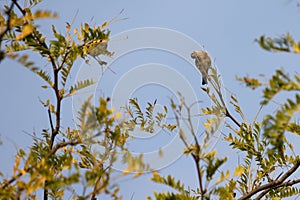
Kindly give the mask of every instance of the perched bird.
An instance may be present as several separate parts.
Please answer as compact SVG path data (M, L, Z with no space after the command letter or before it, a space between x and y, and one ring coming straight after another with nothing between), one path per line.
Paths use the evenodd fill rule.
M108 40L106 39L99 39L92 41L85 44L81 46L83 48L83 52L91 56L101 65L102 73L103 74L104 69L103 65L107 65L107 62L104 61L99 58L100 55L103 55L111 57L114 55L114 52L111 52L107 50L108 44ZM115 72L109 68L107 68L111 71L115 74ZM87 59L86 62L88 61Z
M108 64L106 62L101 60L98 56L100 55L104 55L112 57L114 54L114 52L109 52L107 49L108 45L108 41L106 40L102 40L98 39L100 40L96 40L86 45L87 47L87 54L88 54L94 58L100 65L104 65Z
M195 59L195 64L196 66L200 71L202 75L202 85L208 84L208 80L207 79L208 75L208 71L211 66L211 61L210 57L208 53L202 50L198 50L191 53L191 58Z

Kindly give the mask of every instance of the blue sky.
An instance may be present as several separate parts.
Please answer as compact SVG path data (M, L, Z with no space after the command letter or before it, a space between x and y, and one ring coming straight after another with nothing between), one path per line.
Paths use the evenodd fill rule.
M94 0L78 1L66 0L62 2L54 1L45 1L40 4L39 8L57 11L59 18L55 20L40 21L41 28L47 35L51 34L51 24L57 25L59 31L64 32L65 22L70 22L79 10L73 25L78 28L80 23L89 22L95 25L109 20L123 9L122 17L127 17L129 19L112 24L109 28L114 36L130 29L148 27L159 27L177 31L195 40L209 52L220 72L226 89L236 94L250 123L258 111L261 98L259 91L253 91L246 89L235 80L235 76L242 76L246 75L255 76L265 73L268 78L278 67L284 67L286 71L296 72L300 59L299 55L279 53L271 53L263 51L253 40L264 34L268 36L279 36L289 31L297 41L300 30L298 23L300 12L296 5L297 1L287 0L273 1L269 0L237 1L238 0L218 1L214 0L208 1L199 0L183 1L160 0L146 1L98 1ZM4 162L0 166L1 171L10 174L13 164L13 156L18 147L28 148L31 143L31 138L23 132L35 132L39 133L42 128L48 128L47 112L39 103L38 97L42 99L49 97L46 91L41 88L42 81L28 70L13 61L7 59L1 63L0 88L2 95L0 106L1 113L0 118L1 124L0 129L1 139L4 143L0 148L0 156ZM122 65L122 58L124 65L122 69L112 65L112 69L117 71L117 75L104 76L102 84L107 91L105 95L109 95L113 88L110 84L114 84L129 70L134 67L152 62L159 63L173 67L182 74L191 84L198 98L203 100L203 94L200 89L201 76L193 67L183 68L194 61L179 59L167 53L154 50L145 50L128 53L115 62L115 65ZM125 199L129 199L134 192L134 199L142 199L151 194L153 190L162 190L161 186L153 184L148 180L149 175L145 175L132 181L128 179L121 181L121 191ZM196 171L190 158L183 157L160 171L164 174L172 173L177 178L182 180L193 188L197 187ZM150 97L150 101L158 97L162 97L161 104L167 103L166 96L160 95L164 91L169 94L168 87L164 90L150 87L143 87L132 93L145 101ZM64 127L74 126L72 106L72 99L65 101L62 118ZM226 155L236 158L226 146L226 143L219 141L215 147L223 152L230 152ZM124 41L118 39L111 41L110 50L117 53L118 45L122 45ZM80 60L72 73L73 82L82 64ZM276 105L264 109L262 113L273 112ZM144 89L153 92L146 96ZM109 77L113 77L114 82L110 83ZM149 34L149 41L153 40ZM178 44L179 47L187 44ZM160 94L155 93L156 89ZM38 60L37 56L33 57Z

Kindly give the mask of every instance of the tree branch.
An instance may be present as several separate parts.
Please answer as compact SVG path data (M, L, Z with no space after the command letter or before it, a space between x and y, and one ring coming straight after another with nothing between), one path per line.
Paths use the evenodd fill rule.
M48 115L51 129L52 133L54 130L54 128L52 120L51 113L50 109L48 107Z
M184 102L184 107L185 107L188 113L188 120L187 118L190 128L190 130L194 138L195 143L196 147L196 152L191 154L194 160L196 166L198 177L199 185L201 193L201 199L204 199L204 194L205 196L206 191L203 187L202 178L201 168L199 154L200 156L200 145L196 136L191 119L191 116L190 109Z
M229 118L239 127L242 125L231 115L231 114L227 108L226 109L225 116Z
M238 199L240 200L244 200L248 199L257 193L265 190L272 189L280 187L285 186L285 184L292 183L290 182L284 183L285 180L290 176L299 168L300 164L300 159L298 159L294 166L283 175L280 179L276 180L273 181L264 185L257 187L240 198ZM300 182L300 180L296 180L295 184L299 182Z
M196 166L198 178L200 189L201 195L201 199L203 200L204 198L204 194L205 196L206 191L203 187L202 178L202 176L200 164L200 159L198 155L192 154L191 154L194 160Z
M276 186L278 187L276 187L272 189L283 187L287 187L300 183L300 179L298 179L296 180L290 181L285 183L281 183L283 184ZM256 198L255 199L255 200L259 200L263 198L270 190L271 189L269 189L264 191Z
M62 59L62 63L59 65L58 70L59 72L63 67L63 66L65 63L68 56L70 52L70 51L71 50L67 51Z

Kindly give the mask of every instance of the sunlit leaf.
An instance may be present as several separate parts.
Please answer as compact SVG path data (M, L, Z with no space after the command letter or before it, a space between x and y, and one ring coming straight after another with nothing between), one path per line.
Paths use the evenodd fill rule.
M34 28L32 24L27 24L22 27L22 32L18 35L16 36L16 40L20 40L27 36L27 35L31 34Z

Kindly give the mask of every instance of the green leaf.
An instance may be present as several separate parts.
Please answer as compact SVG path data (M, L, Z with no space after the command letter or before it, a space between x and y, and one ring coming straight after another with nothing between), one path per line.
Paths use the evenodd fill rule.
M92 79L85 79L87 80L78 81L75 85L71 86L69 92L68 96L71 96L72 95L76 92L82 89L90 86L94 84L94 80Z
M63 87L66 85L66 82L71 70L72 66L73 65L68 65L70 66L64 67L62 68L61 72L61 76L62 80L61 83Z
M38 76L39 76L45 81L49 84L50 87L53 87L53 84L51 78L48 73L48 72L45 71L41 69L39 71L35 72Z
M186 192L184 188L184 184L179 181L181 180L176 181L175 178L170 175L166 176L168 177L163 177L158 174L157 172L153 172L153 176L152 176L151 180L157 183L163 184L172 188L178 191L179 192L185 193Z
M265 138L269 140L273 147L271 151L270 149L270 154L274 153L274 151L278 153L283 157L284 151L285 151L284 144L287 142L285 137L284 134L286 130L289 130L288 127L292 118L300 109L300 95L296 94L295 99L294 101L288 99L286 103L285 103L277 110L275 114L270 115L266 115L266 116L263 121L264 135Z

